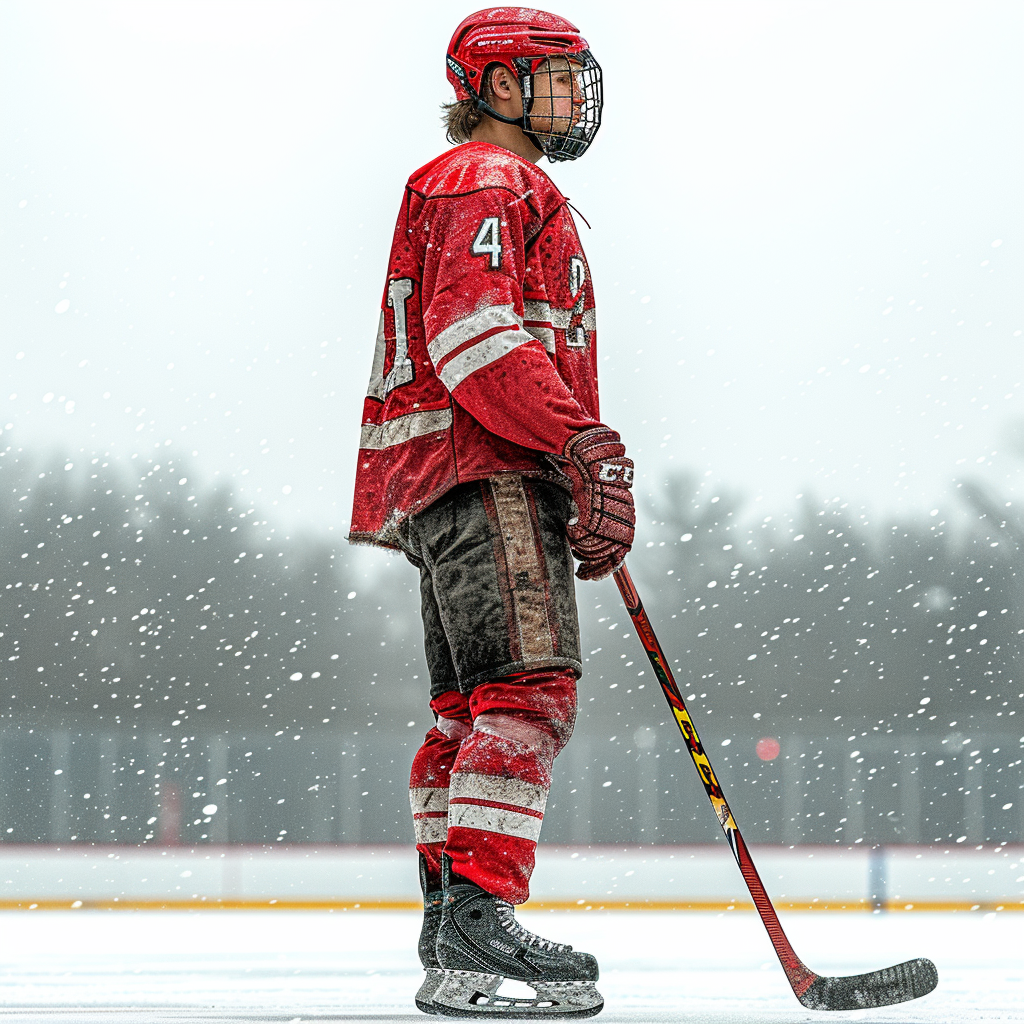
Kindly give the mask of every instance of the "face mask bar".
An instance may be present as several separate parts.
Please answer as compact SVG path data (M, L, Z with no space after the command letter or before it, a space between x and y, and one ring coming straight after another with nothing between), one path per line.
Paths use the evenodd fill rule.
M525 112L523 130L546 156L553 161L575 160L588 149L600 127L603 104L603 85L601 68L588 49L569 56L553 56L531 60L517 59L516 64L520 71Z
M531 59L515 58L515 63L522 89L525 115L518 119L502 115L483 99L469 82L461 66L449 58L449 64L480 111L497 120L519 126L551 161L575 160L589 148L600 126L603 103L602 69L588 49L568 56L555 55ZM569 71L570 82L563 81Z

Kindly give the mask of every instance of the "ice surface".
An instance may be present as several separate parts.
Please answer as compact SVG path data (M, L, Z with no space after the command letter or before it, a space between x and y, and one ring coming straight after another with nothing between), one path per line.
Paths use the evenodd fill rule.
M420 918L415 912L301 912L279 911L123 912L77 911L0 914L5 949L0 974L0 1017L4 1022L58 1020L64 1024L120 1022L201 1021L428 1020L412 1006L421 971L414 953ZM528 927L597 954L603 968L599 988L607 999L602 1022L681 1021L710 1024L803 1022L823 1017L800 1006L792 995L757 917L753 913L519 912ZM966 1021L1024 1021L1024 913L882 914L822 912L784 915L783 923L800 955L820 973L858 973L919 956L931 957L939 967L940 987L928 997L900 1006L837 1015L858 1021L939 1024Z

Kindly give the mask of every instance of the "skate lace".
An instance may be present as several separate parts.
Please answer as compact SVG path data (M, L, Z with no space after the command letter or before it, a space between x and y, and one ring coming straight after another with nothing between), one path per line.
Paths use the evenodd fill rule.
M549 952L562 953L572 951L571 945L558 943L534 934L524 927L515 919L513 906L501 900L497 900L495 905L498 920L501 927L515 940L525 945L534 947Z

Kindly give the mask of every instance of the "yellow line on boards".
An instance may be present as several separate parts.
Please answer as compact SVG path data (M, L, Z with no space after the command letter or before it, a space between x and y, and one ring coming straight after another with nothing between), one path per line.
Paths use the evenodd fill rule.
M0 910L318 910L386 910L405 911L422 909L419 901L393 900L332 901L256 900L236 900L198 898L191 900L60 900L48 899L0 900ZM754 911L753 904L748 902L639 900L635 901L537 900L523 905L525 910L689 911L699 912ZM1012 901L922 901L914 902L886 900L881 909L888 911L965 912L1024 911L1024 900ZM867 900L830 903L818 901L780 901L773 904L781 911L844 911L871 912L876 906Z
M640 901L531 901L523 906L528 910L635 910L713 912L737 911L752 912L755 908L751 902L680 901L644 900ZM921 901L917 902L886 900L879 909L890 911L983 911L1024 910L1024 900L990 901L979 903L968 901ZM773 906L780 911L841 911L872 912L877 908L873 902L866 900L833 903L817 900L813 901L773 901Z

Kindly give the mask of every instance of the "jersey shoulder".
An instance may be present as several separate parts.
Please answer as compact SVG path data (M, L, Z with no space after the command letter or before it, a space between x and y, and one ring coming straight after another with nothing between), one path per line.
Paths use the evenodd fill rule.
M482 142L470 142L453 148L418 170L409 178L408 187L426 200L461 196L488 189L500 190L519 200L530 199L533 206L542 208L562 204L564 198L549 177L540 169L513 153L498 146Z

